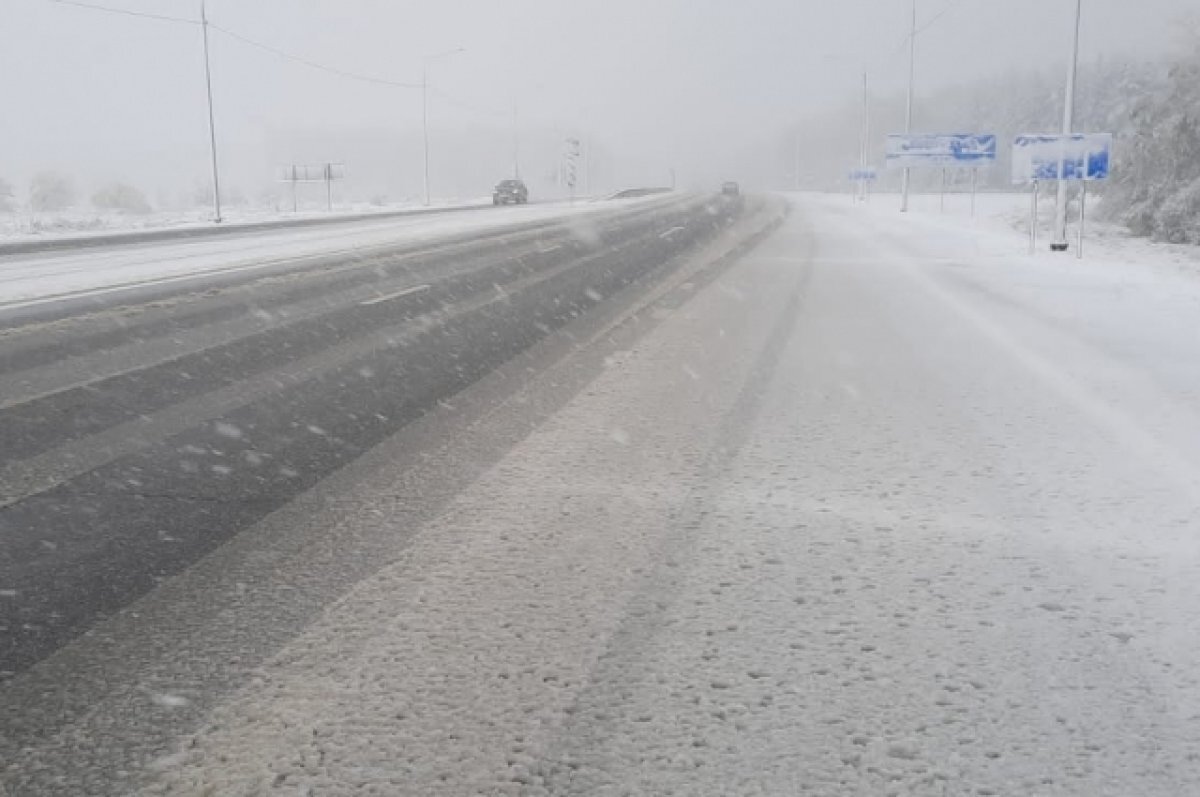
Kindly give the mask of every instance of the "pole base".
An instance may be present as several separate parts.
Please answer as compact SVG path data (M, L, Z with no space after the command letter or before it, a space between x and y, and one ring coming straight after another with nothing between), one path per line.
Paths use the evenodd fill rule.
M1052 242L1050 245L1050 250L1053 252L1066 252L1069 248L1069 244L1066 242Z

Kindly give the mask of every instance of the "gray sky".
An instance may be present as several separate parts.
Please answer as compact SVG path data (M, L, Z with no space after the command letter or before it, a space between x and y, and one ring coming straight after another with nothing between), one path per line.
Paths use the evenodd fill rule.
M455 189L468 190L462 160L488 164L510 151L511 106L516 103L526 159L552 160L555 136L570 131L599 142L630 176L652 181L673 165L686 175L736 171L738 157L795 120L855 97L863 66L871 70L876 91L900 91L905 72L906 0L357 0L208 0L210 20L245 36L341 69L417 83L423 56L463 46L465 53L430 62L431 114L439 170L455 170ZM0 175L20 183L36 168L69 171L84 188L122 176L154 193L203 180L207 150L199 28L58 5L47 0L0 0ZM419 155L420 92L353 81L282 59L213 31L212 46L220 143L231 179L250 188L279 164L298 158L344 158L332 128L385 142L396 136L396 192L411 190ZM940 15L918 38L918 82L923 89L1023 66L1063 64L1073 0L918 0L921 25ZM1086 0L1082 57L1145 58L1172 46L1172 27L1198 0ZM196 18L200 0L86 0L116 8ZM447 146L472 151L457 164ZM475 175L485 188L498 174Z

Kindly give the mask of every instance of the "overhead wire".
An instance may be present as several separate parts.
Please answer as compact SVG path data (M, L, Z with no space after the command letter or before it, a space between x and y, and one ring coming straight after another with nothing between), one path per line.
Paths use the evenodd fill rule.
M209 27L227 36L244 44L311 68L333 74L345 78L380 85L410 89L418 89L423 86L419 83L413 83L400 81L354 72L320 63L250 38L215 23L209 21Z
M922 25L917 28L916 33L918 35L934 25L948 13L961 4L962 0L951 0L943 9L928 20Z
M77 0L45 0L48 2L60 5L69 6L107 13L144 18L180 24L199 25L199 20L160 14L130 10Z
M942 9L917 27L914 31L905 34L898 42L896 46L884 59L879 62L880 67L888 65L908 47L910 39L915 35L919 36L933 26L949 13L960 5L964 0L950 0Z
M421 84L390 79L356 72L325 64L265 43L239 33L209 20L208 27L243 44L316 70L322 71L352 80L397 88L414 89L421 89ZM159 21L200 26L201 20L132 10L79 0L45 0L45 2L119 15L143 18Z

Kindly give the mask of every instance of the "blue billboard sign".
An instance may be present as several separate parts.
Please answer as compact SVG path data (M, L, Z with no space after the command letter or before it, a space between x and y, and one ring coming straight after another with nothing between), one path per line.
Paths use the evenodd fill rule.
M1108 179L1110 170L1113 135L1101 134L1043 135L1022 135L1014 139L1012 157L1012 181L1018 184L1036 181L1053 181L1059 179L1060 163L1062 170L1062 179L1074 181L1090 181Z
M997 158L997 137L992 134L894 134L887 137L886 160L888 168L930 167L947 168L976 168L991 165Z

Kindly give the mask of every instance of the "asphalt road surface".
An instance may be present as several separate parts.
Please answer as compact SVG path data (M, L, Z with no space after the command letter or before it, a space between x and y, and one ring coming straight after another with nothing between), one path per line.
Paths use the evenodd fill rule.
M208 280L92 293L65 303L43 303L0 330L0 515L0 583L7 593L0 607L0 671L8 676L21 670L261 518L546 335L710 236L729 218L710 214L705 203L694 200L626 208L532 226L403 248L323 256L315 262L276 262L266 276L259 270L225 272ZM103 262L103 249L74 256ZM146 247L140 259L152 260L157 247ZM237 248L237 236L221 247Z
M769 202L722 226L682 206L622 226L626 270L531 254L493 267L543 266L499 280L463 265L464 287L443 295L423 272L369 284L342 310L309 321L300 302L285 337L269 326L259 344L107 391L83 389L74 405L33 381L5 432L32 463L39 439L80 454L6 483L9 494L39 490L10 504L19 552L37 566L13 570L12 606L66 612L59 627L91 629L10 679L3 695L2 784L15 794L655 794L1180 795L1200 781L1200 509L1200 342L1191 330L1200 292L1195 275L981 254L982 234L806 195L779 226ZM322 331L352 347L409 309L430 324L403 338L405 356L322 353L300 389L264 368L306 362ZM167 428L173 408L199 401L208 409L183 429L97 465L87 442L118 426ZM110 583L131 602L101 621L81 619L77 602L106 597ZM8 655L37 650L47 631L26 631ZM40 425L26 404L44 401L60 422ZM319 463L346 463L317 483L309 473ZM189 347L205 325L168 331ZM214 411L240 389L262 398ZM85 559L129 580L91 578ZM59 487L37 481L86 467ZM553 289L516 288L540 275ZM33 336L23 370L38 368Z

